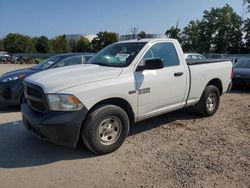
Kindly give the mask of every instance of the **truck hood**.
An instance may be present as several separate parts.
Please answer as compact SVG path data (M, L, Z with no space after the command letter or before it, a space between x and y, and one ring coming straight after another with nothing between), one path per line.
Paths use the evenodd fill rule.
M111 79L119 76L122 70L122 68L111 67L89 64L86 64L82 65L77 65L59 68L52 69L40 72L31 76L26 78L25 81L39 86L43 89L45 93L55 93L65 89L79 85L95 82L108 79Z

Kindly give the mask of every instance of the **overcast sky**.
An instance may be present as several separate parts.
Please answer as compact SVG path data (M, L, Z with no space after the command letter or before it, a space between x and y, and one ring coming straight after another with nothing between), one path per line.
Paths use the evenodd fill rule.
M137 27L139 31L143 30L147 33L153 33L162 34L179 20L179 25L181 28L187 25L190 20L201 19L204 10L208 10L212 7L223 7L227 2L241 16L244 10L242 0L0 0L0 38L11 32L20 33L27 35L34 36L46 35L51 38L61 34L95 34L100 31L109 31L116 32L120 34L128 34L130 27Z

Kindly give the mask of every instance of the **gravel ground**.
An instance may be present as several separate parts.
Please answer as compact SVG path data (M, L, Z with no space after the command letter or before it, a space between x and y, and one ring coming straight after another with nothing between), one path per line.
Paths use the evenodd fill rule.
M87 150L79 147L75 150L58 146L41 141L25 130L21 121L21 115L18 108L0 107L0 188L11 187L114 187L216 187L249 188L250 182L250 91L232 91L221 98L220 108L214 116L207 118L203 118L197 115L191 108L177 111L138 123L131 127L130 135L120 149L113 153L103 156L96 156ZM8 65L0 65L0 73L9 70Z

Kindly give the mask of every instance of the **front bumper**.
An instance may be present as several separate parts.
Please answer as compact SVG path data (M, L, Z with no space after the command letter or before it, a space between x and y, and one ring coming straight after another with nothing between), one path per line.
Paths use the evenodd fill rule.
M49 142L70 147L76 147L79 137L82 123L87 113L87 110L84 106L83 109L79 111L69 112L56 112L50 111L46 113L41 113L36 111L29 107L28 103L23 103L21 107L22 114L25 127L33 132L43 140L49 141Z

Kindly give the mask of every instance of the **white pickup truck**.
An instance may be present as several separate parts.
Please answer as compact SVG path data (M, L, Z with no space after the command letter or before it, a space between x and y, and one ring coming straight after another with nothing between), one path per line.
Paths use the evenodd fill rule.
M186 62L180 45L177 40L169 39L142 39L138 40L125 41L112 44L102 50L91 59L88 64L76 66L60 68L41 72L33 75L25 79L25 93L27 100L22 106L22 113L25 126L44 139L54 143L68 146L75 147L78 141L82 141L89 149L98 154L105 154L114 151L122 145L129 132L130 125L135 122L189 106L193 105L202 116L211 116L216 112L219 106L220 96L230 89L232 73L232 63L229 61L207 60L202 60Z

